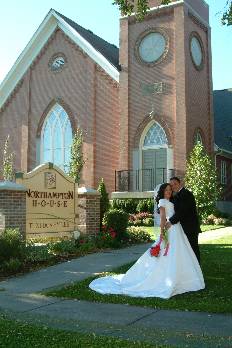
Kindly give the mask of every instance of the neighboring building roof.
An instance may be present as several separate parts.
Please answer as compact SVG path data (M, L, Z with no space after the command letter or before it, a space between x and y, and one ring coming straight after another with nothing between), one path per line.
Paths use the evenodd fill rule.
M60 13L56 11L55 12L62 18L72 27L84 38L98 51L118 70L120 70L119 59L119 49L118 47L114 45L109 43L95 34L91 31L84 28L65 16Z
M60 29L75 43L109 75L109 76L119 83L119 49L115 46L107 42L96 35L80 26L66 17L51 9L39 27L6 76L0 85L0 109L22 78L32 63L53 33L58 28Z
M232 152L232 87L231 89L217 90L213 92L214 114L214 126L215 142L217 146L221 149L228 150L226 151Z

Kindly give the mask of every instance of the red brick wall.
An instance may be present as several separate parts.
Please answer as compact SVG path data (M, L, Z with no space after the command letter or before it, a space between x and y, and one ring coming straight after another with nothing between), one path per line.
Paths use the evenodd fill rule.
M122 130L120 136L120 147L120 169L132 168L132 151L135 146L137 134L142 132L149 120L148 116L152 108L152 97L142 96L141 82L147 83L162 82L166 83L166 91L162 94L157 94L153 97L154 111L154 117L164 128L174 148L174 167L179 175L184 175L186 157L193 146L193 139L196 128L202 129L204 142L209 153L213 151L212 85L211 76L211 52L207 29L202 29L201 25L188 16L188 9L185 5L181 4L175 7L152 12L143 22L137 22L132 18L121 20L120 44L120 61L122 68L120 75L120 106ZM138 62L135 55L135 43L141 33L152 26L164 29L169 37L169 50L167 56L158 64L152 67L148 67ZM192 64L189 48L189 36L192 31L197 31L202 38L205 52L205 65L203 71L197 71ZM190 3L202 13L204 18L207 19L207 8L202 1L198 0L197 3ZM156 1L150 1L150 6L156 6ZM128 166L126 167L126 157L129 152ZM125 93L128 85L129 92ZM127 150L127 135L128 137L128 146Z
M107 75L97 69L96 76L96 122L95 155L95 180L94 187L97 188L100 180L103 176L107 191L110 192L114 191L114 175L115 171L118 167L119 151L118 153L119 143L119 116L118 93L118 84L109 81Z
M186 85L186 96L187 118L187 152L191 151L194 144L194 135L196 128L200 128L203 138L204 145L209 153L213 153L213 121L212 98L212 83L211 78L212 74L211 61L211 50L208 35L208 28L205 28L192 17L187 14L185 18L185 38L186 60L185 59L186 67L186 77L188 82ZM202 70L197 70L194 66L190 55L189 44L190 36L192 32L198 33L202 41L204 49L204 65Z
M18 228L24 238L26 234L26 193L27 192L23 191L0 190L0 233L8 228Z
M96 64L69 39L62 31L58 30L52 36L25 75L23 83L16 93L11 98L10 103L7 103L1 111L0 120L0 146L4 143L6 135L9 133L11 137L11 146L15 153L15 164L17 170L29 171L36 166L36 138L39 137L44 118L57 100L68 113L73 127L73 132L78 125L83 131L84 142L83 149L86 162L83 169L81 184L91 187L95 187L100 177L106 178L108 188L112 191L114 175L112 171L117 165L117 160L113 153L117 139L116 135L112 136L118 129L118 89L114 86L110 77L100 72L96 72ZM63 70L55 73L50 70L48 64L52 56L59 52L65 53L67 63ZM100 135L103 116L106 120L107 132ZM96 155L98 149L94 148L97 139L100 153ZM98 130L95 130L96 122L99 114ZM111 140L112 148L108 149ZM113 163L108 164L111 158Z

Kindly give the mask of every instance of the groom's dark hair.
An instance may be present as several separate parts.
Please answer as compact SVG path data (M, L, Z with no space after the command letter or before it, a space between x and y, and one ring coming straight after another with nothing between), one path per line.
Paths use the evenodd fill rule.
M174 176L175 177L171 177L170 179L171 180L169 181L174 180L180 183L181 181L178 177Z

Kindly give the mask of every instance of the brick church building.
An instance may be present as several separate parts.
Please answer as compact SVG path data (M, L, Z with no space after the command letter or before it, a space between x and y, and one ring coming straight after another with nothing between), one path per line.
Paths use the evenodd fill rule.
M181 0L160 6L160 0L150 0L150 11L142 22L137 22L134 15L120 18L120 45L119 49L56 11L51 9L42 23L0 86L0 145L2 150L7 134L9 134L11 147L15 154L15 164L16 170L27 172L44 162L52 162L67 171L70 157L70 146L73 134L77 126L82 129L84 138L83 150L86 161L82 173L81 185L96 188L100 179L104 178L108 191L148 191L161 182L166 181L173 174L184 176L186 158L196 142L201 141L210 155L214 153L214 134L212 97L211 44L208 5L202 0Z

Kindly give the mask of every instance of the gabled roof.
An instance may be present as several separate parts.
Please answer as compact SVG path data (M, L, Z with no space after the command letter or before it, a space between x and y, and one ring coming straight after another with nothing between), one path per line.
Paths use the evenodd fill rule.
M226 89L222 90L215 90L213 93L214 115L214 125L215 143L219 148L227 151L232 152L232 89Z
M55 12L62 18L73 28L85 39L98 51L106 58L107 58L110 63L119 71L120 70L119 61L119 49L118 47L114 45L109 43L103 39L96 35L91 31L84 28L65 16L56 11Z
M85 29L66 17L51 9L31 39L16 61L13 66L0 85L0 109L16 86L48 40L57 28L59 28L72 40L107 73L116 81L119 82L119 49L115 46L107 42L91 32L91 31Z

